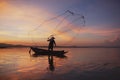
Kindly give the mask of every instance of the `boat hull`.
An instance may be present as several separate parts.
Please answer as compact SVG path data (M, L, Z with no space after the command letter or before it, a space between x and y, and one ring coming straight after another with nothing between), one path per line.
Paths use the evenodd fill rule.
M65 55L63 54L68 53L63 50L61 51L51 51L39 48L31 47L31 49L34 53L35 51L35 54L42 55L51 55L56 56Z

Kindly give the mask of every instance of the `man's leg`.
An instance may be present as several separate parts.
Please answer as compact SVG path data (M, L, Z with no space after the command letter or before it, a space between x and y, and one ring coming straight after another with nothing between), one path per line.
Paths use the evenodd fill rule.
M53 51L53 46L51 46L51 51Z

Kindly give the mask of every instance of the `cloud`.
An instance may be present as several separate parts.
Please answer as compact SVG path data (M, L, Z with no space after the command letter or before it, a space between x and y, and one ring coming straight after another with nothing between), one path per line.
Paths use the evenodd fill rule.
M21 0L12 1L10 0L0 0L0 34L2 37L0 36L2 38L4 38L4 40L11 41L13 40L13 42L16 41L22 42L23 41L30 42L28 32L31 34L29 35L33 37L32 38L36 39L36 41L43 41L39 38L46 38L52 34L55 34L57 38L56 39L56 40L59 39L58 41L67 41L65 42L72 40L77 34L78 43L82 42L87 43L98 42L106 40L111 40L115 37L113 36L120 34L120 30L117 26L117 28L112 28L110 29L109 27L107 28L106 29L101 26L104 24L99 25L94 28L88 25L89 26L84 27L73 25L75 24L66 25L67 24L69 23L69 20L67 19L64 20L64 24L62 25L61 23L55 30L55 28L60 21L61 19L62 21L63 17L61 17L55 20L46 22L44 24L40 25L44 20L49 19L55 16L59 15L59 13L57 14L54 13L54 10L51 10L53 5L51 5L49 5L54 3L50 2L50 4L47 4L50 1L42 1L32 0L28 2L29 1ZM90 10L91 13L88 12L89 16L85 18L88 19L88 17L90 21L88 21L88 22L92 21L95 25L96 22L94 22L95 21L98 21L98 17L97 20L95 20L92 16L91 21L89 15L94 15L92 14L94 13ZM57 4L57 3L61 2L63 8L65 3L67 3L70 0L66 0L64 5L62 0L58 2L57 0L54 2L56 6ZM73 1L68 4L72 4L72 2L76 3L79 1L77 0L71 0ZM116 42L119 41L119 38L115 38L117 39L112 42ZM95 8L96 10L96 8L97 7L92 7ZM97 9L98 11L99 10L101 9ZM43 2L45 4L42 4ZM61 6L60 4L58 5ZM99 18L98 14L97 15ZM35 31L33 30L36 29ZM42 3L40 3L41 1ZM50 8L48 7L50 6ZM56 8L58 8L57 6ZM57 9L56 11L58 11ZM57 22L58 20L59 22ZM109 26L109 24L107 25ZM66 26L64 26L65 24ZM112 27L114 27L113 25ZM11 37L13 38L10 38Z
M113 40L110 40L111 44L118 46L120 46L120 35L116 36Z
M104 43L105 45L110 46L120 46L120 35L115 36L114 38L106 40Z
M29 7L25 5L18 5L20 6L14 5L6 1L1 1L0 4L0 11L1 9L0 14L0 35L4 36L0 38L4 39L7 43L8 42L13 41L11 42L21 41L22 43L22 40L25 41L23 40L30 41L25 38L28 38L29 40L28 35L29 37L28 32L30 33L30 36L38 41L37 39L40 37L45 37L45 38L49 36L52 31L55 31L53 32L58 34L63 32L60 31L62 30L54 30L55 27L57 27L53 25L56 24L55 21L51 24L52 23L47 23L47 22L41 26L39 26L41 23L42 22L46 19L51 18L51 16L56 16L56 14L50 13L48 9L48 11L45 11L44 9L37 7L32 6L30 5ZM67 35L69 34L64 33L64 35L62 35L58 36L65 40L67 40L71 39L71 36ZM65 21L66 23L69 21ZM33 30L36 29L36 31Z
M100 36L109 36L114 35L115 36L119 34L120 34L120 29L118 28L101 28L100 26L95 28L93 28L89 26L88 26L84 28L79 32L82 34L88 33L91 34L95 35L93 34ZM100 28L99 29L99 27L100 27Z

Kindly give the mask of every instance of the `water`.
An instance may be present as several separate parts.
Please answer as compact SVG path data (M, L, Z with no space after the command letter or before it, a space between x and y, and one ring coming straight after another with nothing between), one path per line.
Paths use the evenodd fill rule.
M62 48L58 49L69 51L66 55L66 57L58 57L52 56L54 57L44 56L30 56L29 53L29 48L8 48L4 49L0 49L0 80L120 80L120 48ZM49 60L54 59L51 61Z

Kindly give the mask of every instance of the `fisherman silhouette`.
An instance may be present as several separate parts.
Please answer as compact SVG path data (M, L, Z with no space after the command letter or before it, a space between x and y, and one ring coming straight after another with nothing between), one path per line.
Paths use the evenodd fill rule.
M53 50L54 44L56 47L56 43L54 39L56 38L52 37L49 39L49 37L47 41L49 41L48 50L54 51Z

